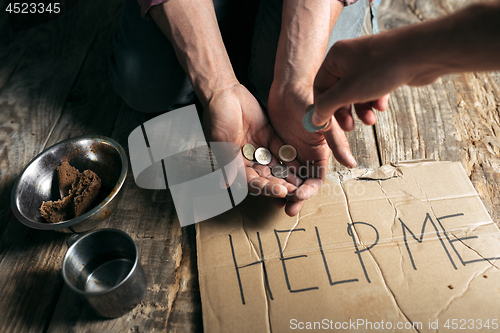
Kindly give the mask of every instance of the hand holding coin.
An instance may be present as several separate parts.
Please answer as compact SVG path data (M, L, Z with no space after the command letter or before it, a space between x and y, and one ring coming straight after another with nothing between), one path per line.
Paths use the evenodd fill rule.
M271 176L281 180L284 180L291 176L290 180L295 184L299 185L301 181L298 176L293 175L288 166L282 164L274 158L272 153L267 148L263 147L254 148L255 146L247 142L242 149L243 156L249 161L254 162L253 167L254 169L262 174L264 174L269 178ZM279 160L286 162L291 162L295 159L297 154L295 148L290 145L282 145L278 152ZM268 166L271 171L269 175L269 170L264 166Z
M303 118L310 109L306 108L313 104L313 92L310 86L285 86L273 83L268 97L268 116L274 130L285 146L292 146L296 152L283 146L280 159L284 165L290 167L290 172L299 175L303 181L293 195L294 202L289 204L285 209L289 215L295 215L300 211L304 202L319 190L328 171L328 164L331 152L328 142L335 148L334 156L344 157L349 155L349 148L343 131L338 131L338 126L331 121L326 132L313 132L307 131L303 124ZM286 161L296 154L295 159L291 162ZM345 157L340 163L347 164Z
M279 137L275 134L273 129L269 124L268 119L257 100L250 94L246 88L238 84L214 95L204 110L204 128L208 141L231 142L237 144L242 150L244 156L245 168L249 191L256 194L279 198L286 198L293 195L301 181L298 177L291 175L286 179L276 178L268 167L279 163L278 157L278 150L283 144ZM255 159L255 151L261 147L267 150L271 156L271 160L268 165L261 165ZM259 160L265 164L268 159L266 150L259 155Z
M244 156L247 160L253 161L254 160L261 165L266 165L270 164L272 160L272 156L271 152L267 149L262 147L256 149L252 144L247 143L243 147L242 151ZM289 145L285 145L280 148L279 153L279 157L282 161L289 162L293 161L296 156L296 151L294 147ZM281 179L286 179L290 174L290 169L287 165L277 164L271 167L271 172L274 177Z

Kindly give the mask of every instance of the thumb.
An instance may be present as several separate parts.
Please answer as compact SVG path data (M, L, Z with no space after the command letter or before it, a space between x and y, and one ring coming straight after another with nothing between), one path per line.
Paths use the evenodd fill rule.
M345 87L342 83L342 79L324 92L315 96L314 104L315 106L315 111L312 117L312 121L314 125L319 126L324 124L331 119L335 112L344 106L351 104L351 99L347 93L347 89Z

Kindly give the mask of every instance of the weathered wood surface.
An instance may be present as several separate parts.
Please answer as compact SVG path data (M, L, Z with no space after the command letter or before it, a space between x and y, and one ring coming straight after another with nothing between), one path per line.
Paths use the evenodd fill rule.
M122 0L107 1L104 7L105 12L98 16L96 24L97 28L91 43L86 51L85 59L79 71L79 75L69 94L59 119L53 128L45 146L48 147L67 138L85 134L99 134L110 136L113 131L122 101L113 91L108 72L108 57L112 50L112 38L116 32L120 21L123 4Z
M430 86L418 87L403 86L392 93L388 110L379 114L376 126L377 140L380 150L382 164L413 159L427 159L461 161L474 186L494 221L500 223L500 91L499 72L491 73L472 73L452 75L441 78ZM379 9L379 26L381 30L394 28L438 17L462 8L473 1L442 0L438 1L415 1L385 0Z
M375 134L375 130L374 126L365 126L355 115L355 127L352 132L346 133L346 137L353 155L357 162L357 166L361 168L372 168L380 166L380 163L377 144ZM372 34L371 21L371 13L368 7L365 13L365 19L362 31L362 35ZM329 172L343 170L348 170L339 164L331 154L329 162Z
M353 155L357 163L357 167L364 168L374 168L380 166L375 135L373 126L365 126L357 117L355 120L355 127L353 131L346 133L346 137ZM341 166L334 158L332 153L330 157L329 172L347 170L344 166Z
M147 277L148 285L146 297L141 304L132 311L120 318L110 320L98 319L89 307L64 286L47 332L181 332L202 330L201 311L197 277L194 227L181 228L177 218L170 193L166 191L155 191L139 189L136 185L130 172L123 187L123 197L111 218L98 227L101 228L117 228L129 234L137 244L142 265ZM124 106L121 110L112 137L126 148L128 134L148 118Z
M0 296L0 331L5 332L42 332L46 330L62 286L61 263L65 250L65 235L49 232L41 232L24 227L11 217L10 206L10 194L15 177L34 156L45 148L62 115L72 107L65 108L66 101L97 35L100 24L112 17L113 5L106 10L98 3L91 2L79 6L69 13L58 19L38 27L14 34L10 32L5 13L0 13L2 51L5 44L8 54L2 53L1 73L0 108L0 157L0 231L2 235L0 239ZM86 128L66 133L66 137L86 133ZM96 21L89 21L89 17L94 17Z
M65 244L66 235L50 232L35 231L21 225L11 217L8 200L3 201L2 211L3 233L0 243L0 274L2 281L0 288L0 331L5 332L56 332L195 331L201 331L201 315L196 268L196 257L193 228L181 228L175 220L175 213L169 193L165 191L148 191L137 188L130 173L124 188L124 197L112 218L101 226L122 229L131 235L137 243L148 280L148 291L143 303L127 316L114 320L106 320L96 317L80 298L64 286L60 272L62 259L67 248ZM0 87L1 115L6 118L2 130L2 162L1 195L8 199L14 179L22 169L39 151L66 138L84 134L98 134L112 137L126 147L128 133L147 118L125 107L120 110L121 101L112 90L108 77L108 57L112 47L111 39L119 25L123 0L100 3L81 5L65 17L35 29L13 35L9 31L5 15L1 19L2 43L9 51L9 56L2 55L0 66ZM36 53L37 59L22 58L27 51L38 43L45 47ZM16 95L21 90L25 96Z
M123 189L123 197L114 214L99 227L119 228L133 237L137 244L142 264L148 279L148 290L144 301L130 313L121 318L105 320L95 316L85 303L64 286L60 272L62 259L66 250L66 235L31 230L11 218L9 198L15 177L35 155L49 145L79 134L98 134L111 136L126 148L128 133L148 118L125 107L119 108L120 100L112 91L107 76L107 57L111 47L111 37L119 25L122 0L112 0L103 5L99 2L82 2L69 14L42 26L15 34L10 33L5 13L0 13L0 135L0 279L0 332L182 332L202 330L201 309L198 287L194 227L180 229L169 192L137 189L130 173ZM360 167L373 167L389 162L420 158L461 161L494 220L500 221L498 177L500 150L499 73L479 73L445 77L430 86L418 88L403 87L394 92L387 111L378 115L378 124L374 127L364 126L357 121L356 130L346 135ZM382 30L418 22L448 13L472 2L468 0L384 0L379 10L379 26ZM332 159L331 168L339 167Z
M77 76L95 32L95 26L86 24L80 7L68 14L43 26L13 34L8 26L5 12L0 13L2 50L6 48L9 52L5 58L6 62L0 65L5 76L0 93L0 123L2 127L0 134L0 191L2 195L0 202L0 232L4 230L9 216L9 197L11 187L16 176L32 158L44 148L51 131L61 114L67 96Z

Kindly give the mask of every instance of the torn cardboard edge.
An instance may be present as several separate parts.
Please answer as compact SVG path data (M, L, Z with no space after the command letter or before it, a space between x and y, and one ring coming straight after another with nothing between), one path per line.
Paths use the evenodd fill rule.
M252 197L245 200L242 205L209 221L197 225L198 266L205 332L260 331L282 332L319 323L322 329L338 329L335 325L353 321L363 325L349 326L346 330L370 331L379 329L398 330L395 325L417 325L414 329L423 332L444 328L447 320L455 318L472 318L491 321L500 310L500 297L491 296L499 283L500 233L497 225L490 218L460 164L456 162L411 161L382 167L374 170L358 170L330 175L326 184L339 191L323 192L308 200L299 216L293 218L274 208L269 199ZM380 327L381 322L390 323L395 327ZM364 187L363 193L355 193L360 184Z
M331 180L337 181L338 178L341 181L352 179L367 180L386 180L391 178L400 177L402 176L402 172L399 166L410 167L419 167L427 165L438 162L434 160L423 159L421 160L415 160L399 162L393 162L382 166L377 168L370 168L372 169L362 168L350 169L346 171L339 171L330 173L328 176Z

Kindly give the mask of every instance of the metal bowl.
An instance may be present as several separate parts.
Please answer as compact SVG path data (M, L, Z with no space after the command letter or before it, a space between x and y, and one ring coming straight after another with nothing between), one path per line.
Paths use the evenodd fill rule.
M80 233L91 229L108 218L117 205L119 195L128 171L127 157L124 148L113 140L102 136L81 136L68 139L49 147L33 159L22 172L15 182L11 197L11 204L14 215L22 223L34 229L47 230L53 230L66 233ZM57 223L46 222L41 216L39 210L43 201L60 199L59 189L57 181L56 168L65 160L81 172L87 169L94 171L101 179L101 188L96 200L99 204L86 213L75 218Z

